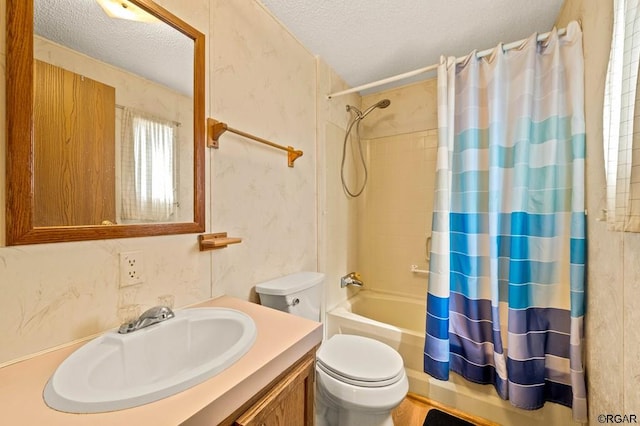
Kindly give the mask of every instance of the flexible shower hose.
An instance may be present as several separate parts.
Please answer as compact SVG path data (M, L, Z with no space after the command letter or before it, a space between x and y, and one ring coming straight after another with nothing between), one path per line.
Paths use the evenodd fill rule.
M349 124L345 136L343 146L341 166L341 180L343 188L348 195L355 198L361 195L367 183L368 177L368 172L359 134L359 127L362 116L356 115L354 119ZM345 165L347 141L349 140L349 136L354 124L356 124L356 130L355 130L360 158L364 171L364 181L359 189L353 192L349 189L345 179L344 173Z

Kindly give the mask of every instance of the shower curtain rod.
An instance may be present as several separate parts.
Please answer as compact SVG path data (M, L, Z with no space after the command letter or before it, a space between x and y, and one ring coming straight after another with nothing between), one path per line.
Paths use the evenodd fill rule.
M415 76L434 70L436 70L439 64L434 64L429 66L418 69L362 85L349 89L327 95L327 99L331 99L340 96L383 85ZM510 50L519 46L527 39L523 39L518 41L513 42L503 45L503 50ZM496 49L492 48L481 51L476 54L476 58L481 58L490 54ZM551 32L547 32L537 36L537 42L539 42L547 39ZM558 29L558 35L561 36L566 34L566 28ZM467 56L463 57L457 58L456 63L463 63Z

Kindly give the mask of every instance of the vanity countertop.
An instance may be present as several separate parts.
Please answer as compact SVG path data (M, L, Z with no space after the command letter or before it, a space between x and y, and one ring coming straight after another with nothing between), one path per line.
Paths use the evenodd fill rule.
M199 304L193 307L226 307L244 312L253 318L257 327L257 338L252 348L236 363L212 378L187 390L155 402L124 410L93 414L68 414L51 409L44 402L42 396L44 386L59 364L69 355L86 342L79 343L19 362L0 369L0 423L6 425L45 425L50 426L97 425L214 425L223 420L252 396L267 385L296 361L322 341L322 324L225 295Z

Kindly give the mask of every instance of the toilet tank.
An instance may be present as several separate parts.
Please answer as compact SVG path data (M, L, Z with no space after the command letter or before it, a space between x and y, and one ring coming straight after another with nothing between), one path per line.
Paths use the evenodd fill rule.
M255 288L259 296L262 305L290 313L298 316L317 321L320 321L321 289L321 284L324 279L324 274L316 272L299 272L257 284Z

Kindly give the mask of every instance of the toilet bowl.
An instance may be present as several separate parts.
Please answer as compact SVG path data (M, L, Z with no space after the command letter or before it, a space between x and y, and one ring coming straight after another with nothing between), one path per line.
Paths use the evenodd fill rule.
M408 381L401 356L392 347L373 339L355 335L337 334L324 341L317 353L316 372L316 426L393 426L391 411L402 402L408 391ZM263 305L318 321L320 309L320 285L323 281L325 275L315 272L301 272L272 280L256 285L256 290Z
M401 356L394 349L383 343L369 338L353 335L339 334L333 336L323 343L317 353L316 374L316 425L321 426L337 425L388 426L393 425L391 410L398 406L408 392L408 381Z

